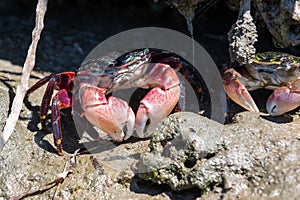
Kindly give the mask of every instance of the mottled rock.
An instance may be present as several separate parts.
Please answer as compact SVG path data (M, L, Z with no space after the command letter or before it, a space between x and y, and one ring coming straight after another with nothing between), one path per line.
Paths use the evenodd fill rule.
M254 59L256 50L254 46L254 45L257 40L257 34L256 27L253 21L253 19L250 12L250 0L246 0L241 4L240 9L239 16L237 21L232 27L228 34L229 47L229 51L231 56L231 61L236 61L242 64L247 64L252 63L253 59Z
M10 99L9 92L8 88L5 85L5 80L2 82L0 82L0 100L1 104L0 109L0 130L3 130L8 113L9 109L9 103Z
M253 0L252 3L254 9L251 9L251 11L256 18L256 22L262 20L264 23L257 24L258 28L266 27L272 36L274 40L273 41L276 46L282 48L290 47L295 46L299 46L300 42L300 29L299 27L300 19L299 15L300 11L300 2L295 0L294 1L280 0L272 0L268 1L258 0ZM244 0L227 0L227 6L233 10L238 10L240 2L244 2Z
M299 2L297 1L276 0L268 1L256 0L255 3L259 12L267 27L274 39L276 45L282 48L294 46L298 46L300 43L300 31L299 20L297 20L298 6Z
M150 153L145 153L137 166L140 174L144 179L159 183L166 183L170 185L173 190L191 189L197 185L197 187L205 190L210 184L218 179L215 175L211 174L212 170L208 165L202 166L201 165L202 171L195 170L200 167L201 163L197 162L200 160L205 160L210 157L216 152L218 147L216 142L220 137L222 129L222 125L203 117L199 117L197 114L184 112L172 115L167 119L162 122L162 126L155 132L149 145Z
M172 115L167 119L162 122L161 127L157 129L150 143L149 147L150 151L144 154L137 165L141 178L160 184L168 184L173 190L182 190L190 188L197 188L206 193L201 199L218 198L231 199L239 197L247 199L257 197L261 198L263 197L291 199L295 198L300 195L299 188L299 170L300 158L296 152L300 150L299 136L297 131L300 127L299 120L289 124L278 124L271 122L272 118L264 118L255 113L246 112L236 115L234 124L223 126L206 118L190 113L181 113Z

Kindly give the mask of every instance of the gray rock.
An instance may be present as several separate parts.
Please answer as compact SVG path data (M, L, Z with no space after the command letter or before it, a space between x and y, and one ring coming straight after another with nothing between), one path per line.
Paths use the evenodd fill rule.
M255 2L259 15L260 15L269 31L272 35L276 46L283 48L295 46L299 46L300 40L299 34L300 32L298 15L299 11L299 1L294 1L276 0L268 1L256 0Z
M299 46L300 42L299 33L300 32L299 25L300 20L299 15L300 11L300 1L272 0L268 1L256 0L252 0L253 9L251 11L256 18L258 28L262 28L266 27L272 36L274 40L273 41L276 46L282 48L292 47L295 46ZM246 0L227 0L227 5L230 9L234 10L238 10L240 6L238 5ZM263 23L258 23L261 21Z
M287 199L293 199L300 195L299 190L299 168L300 158L296 152L300 150L299 136L296 130L300 128L299 121L288 124L277 124L269 121L254 113L245 112L236 115L236 123L223 126L215 122L192 113L177 113L164 120L161 125L154 134L149 146L150 151L144 154L141 159L137 164L137 168L140 173L139 176L144 179L161 184L168 184L174 190L181 190L193 188L198 188L209 197L231 199L239 197L247 199L257 197L261 198L264 197ZM206 199L205 195L201 198Z
M162 122L162 126L155 132L149 145L150 153L145 153L139 163L137 164L139 173L144 179L153 181L157 183L166 183L170 185L173 190L189 189L195 187L196 184L198 188L204 189L207 188L209 184L217 179L207 165L201 166L202 170L197 172L195 169L199 168L199 160L205 160L210 157L216 152L218 147L216 141L218 141L222 131L222 125L210 120L206 118L199 118L198 114L190 113L185 113L183 112L172 115L167 119ZM204 174L206 178L202 178Z
M249 0L245 0L241 6L238 19L237 21L232 27L228 34L229 47L229 51L231 56L232 61L236 61L242 64L247 64L252 63L255 56L256 49L255 49L254 45L257 40L257 34L256 27L253 21L253 19L250 12L250 5L251 1Z
M2 105L0 108L0 129L2 130L5 124L4 123L7 117L8 112L9 108L9 95L8 90L1 82L0 84L0 101Z

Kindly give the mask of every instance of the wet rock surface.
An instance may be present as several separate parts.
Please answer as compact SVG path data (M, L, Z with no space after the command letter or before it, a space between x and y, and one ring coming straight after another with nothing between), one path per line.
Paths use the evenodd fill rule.
M246 199L258 197L263 198L296 199L300 194L298 190L299 184L299 164L300 160L297 153L300 149L299 132L300 124L299 120L288 124L276 124L256 114L245 112L236 115L234 124L224 126L208 119L192 113L177 113L172 115L167 119L163 121L161 126L154 134L149 146L150 150L148 153L144 153L137 165L140 177L160 184L168 184L174 190L181 190L193 188L199 188L204 194L201 199L211 198L212 199L234 199L239 198Z

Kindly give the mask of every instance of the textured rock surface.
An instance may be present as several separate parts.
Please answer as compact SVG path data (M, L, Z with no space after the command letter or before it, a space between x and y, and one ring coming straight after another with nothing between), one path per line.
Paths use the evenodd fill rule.
M164 120L161 127L154 135L149 146L151 153L145 153L139 163L137 164L138 170L142 177L157 183L166 183L170 185L172 189L177 190L189 189L196 186L201 189L208 190L210 185L214 182L220 182L216 176L212 174L214 168L204 163L200 163L199 161L211 157L218 149L216 141L218 141L222 131L222 125L203 117L204 118L199 118L197 114L191 113L179 113L170 116L168 119Z
M268 29L272 35L275 40L276 45L283 48L285 47L298 46L300 43L300 35L299 37L300 30L299 25L300 21L296 17L299 12L299 1L294 1L276 0L268 1L256 0L257 9L262 17Z
M299 25L300 21L299 15L300 11L300 1L274 0L267 1L259 0L253 0L252 2L253 8L251 12L256 18L256 22L262 21L264 23L257 23L256 25L260 28L266 27L273 37L275 46L282 48L297 46L300 44L300 39L299 35L300 31ZM246 0L227 0L227 6L234 10L238 10L240 2L244 2Z
M257 34L256 27L250 12L250 5L251 1L250 0L246 0L241 6L239 16L236 23L234 24L228 34L229 48L229 49L231 56L232 61L236 61L242 64L247 64L252 63L256 52L254 45L257 40Z
M299 132L300 124L299 120L289 124L277 124L263 118L257 114L247 112L236 115L236 123L223 126L215 122L192 113L177 113L162 122L161 128L156 131L150 143L150 152L144 154L137 165L140 175L143 179L150 180L156 183L170 185L173 190L181 190L189 188L198 188L206 194L202 198L217 198L232 199L239 198L246 199L258 197L263 197L285 199L295 199L300 196L299 187L300 180L299 171L300 157L296 154L300 149Z

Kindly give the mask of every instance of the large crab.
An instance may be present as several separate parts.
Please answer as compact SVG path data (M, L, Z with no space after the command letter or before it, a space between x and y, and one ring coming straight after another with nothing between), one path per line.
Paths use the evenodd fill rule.
M60 117L60 110L76 104L79 106L73 106L73 111L77 112L82 115L94 126L104 131L115 141L122 141L128 139L135 130L139 137L145 137L149 135L157 125L159 121L169 115L172 111L181 109L180 101L181 95L181 83L176 71L179 71L186 76L191 76L196 77L197 73L193 72L192 68L187 69L188 65L172 54L168 52L152 52L148 49L133 51L120 57L114 62L104 66L102 61L96 59L87 61L82 66L78 72L65 72L51 75L44 78L39 81L28 90L27 95L28 95L45 84L48 83L42 102L40 110L40 118L42 123L42 127L45 128L45 122L51 99L52 99L52 123L54 142L57 147L58 154L62 156L62 135ZM147 89L151 89L142 99L135 114L131 107L123 100L110 95L114 91L133 87ZM201 82L191 82L195 88L201 87ZM55 88L58 92L52 97ZM146 123L148 126L146 130Z
M274 90L273 94L268 99L266 106L267 112L271 115L275 116L283 114L300 106L300 58L284 53L272 52L258 53L251 64L249 64L227 69L223 75L223 79L225 91L229 98L241 106L250 111L259 112L258 108L250 95L248 91L255 90L261 88L270 89Z

